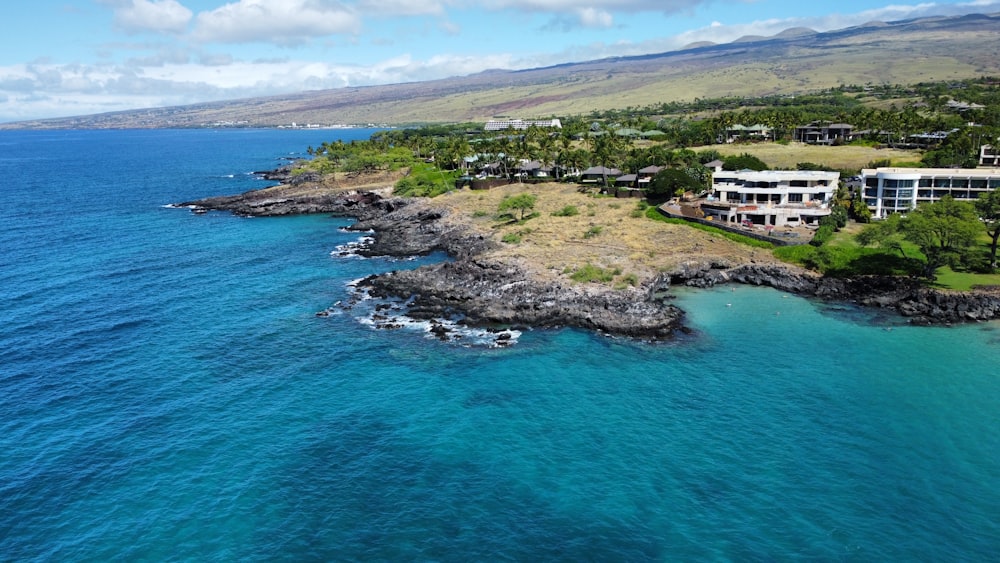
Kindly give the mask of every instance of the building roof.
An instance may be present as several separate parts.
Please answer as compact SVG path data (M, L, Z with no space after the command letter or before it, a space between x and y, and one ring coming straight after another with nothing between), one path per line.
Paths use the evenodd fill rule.
M655 174L659 172L666 167L655 165L651 165L646 167L639 170L639 173L646 174Z
M621 174L620 170L612 168L608 168L601 166L595 166L587 169L581 174L586 175L598 175L617 176Z
M1000 168L911 168L889 167L883 167L875 169L862 169L862 176L869 176L877 174L907 174L923 176L937 176L984 177L1000 179Z

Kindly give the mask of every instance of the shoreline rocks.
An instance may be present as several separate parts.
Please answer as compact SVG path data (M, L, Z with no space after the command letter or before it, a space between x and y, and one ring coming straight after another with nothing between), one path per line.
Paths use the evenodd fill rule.
M424 319L457 318L469 326L577 327L612 335L661 340L686 331L683 311L668 303L670 285L706 287L729 283L767 286L799 295L895 311L913 324L943 324L1000 319L1000 290L969 292L942 292L925 287L917 279L888 277L827 278L790 265L760 263L732 264L725 261L686 262L639 288L613 289L605 285L565 283L532 274L531 265L512 259L491 259L489 251L497 246L491 238L427 200L390 197L364 191L281 197L263 190L234 196L217 197L181 204L196 210L223 210L246 216L276 216L305 213L323 213L357 218L350 230L374 232L371 239L358 252L365 256L415 256L440 251L447 253L451 260L411 270L399 270L364 278L357 286L376 297L406 299L409 317Z

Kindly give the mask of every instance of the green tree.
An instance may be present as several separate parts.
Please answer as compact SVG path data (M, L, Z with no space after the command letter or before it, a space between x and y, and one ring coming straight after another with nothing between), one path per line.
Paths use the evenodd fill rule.
M997 255L998 241L1000 241L1000 189L993 189L981 195L975 203L975 207L978 214L982 221L985 222L987 232L991 238L990 253L990 266L991 270L996 270L997 266Z
M675 195L680 195L687 191L699 191L704 189L704 185L697 179L693 177L683 170L672 168L663 169L653 177L647 190L647 195L652 199L665 199Z
M499 214L504 214L519 210L520 214L519 220L524 221L525 212L533 209L537 201L537 196L533 194L525 192L517 195L508 197L502 200L499 205L498 210Z
M971 203L955 201L951 196L945 196L939 201L922 205L910 212L901 222L901 228L904 238L917 245L926 257L925 276L931 279L935 277L934 271L945 265L959 265L965 254L975 243L983 228L975 209Z
M723 161L723 169L733 171L746 169L760 171L769 169L768 165L758 158L748 153L744 153L738 156L728 156Z

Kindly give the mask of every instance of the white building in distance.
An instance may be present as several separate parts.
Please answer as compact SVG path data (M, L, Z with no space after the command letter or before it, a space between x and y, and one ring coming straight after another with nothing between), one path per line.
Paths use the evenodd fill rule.
M779 227L818 223L819 219L831 213L830 205L839 182L839 172L813 171L745 171L718 171L713 174L712 183L714 194L700 206L707 217L726 222Z
M500 120L491 120L486 123L484 129L486 131L501 131L510 129L521 130L527 129L531 126L535 126L545 128L562 129L560 119L538 120L532 121L517 119L502 119Z
M949 168L887 168L862 169L863 198L875 218L883 218L892 213L904 212L916 208L919 204L938 201L948 194L956 200L975 202L981 194L1000 187L1000 168L957 169Z

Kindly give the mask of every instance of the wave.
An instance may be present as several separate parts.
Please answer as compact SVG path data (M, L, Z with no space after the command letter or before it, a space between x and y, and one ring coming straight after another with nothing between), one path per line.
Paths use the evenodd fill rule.
M417 319L406 314L407 301L374 297L364 288L357 288L360 279L346 284L355 291L347 303L338 302L333 306L316 314L321 317L338 316L349 310L355 313L355 318L359 323L372 329L393 331L400 330L423 334L425 338L437 340L466 347L479 347L498 348L512 346L519 341L522 331L510 328L474 327L463 325L461 317L449 318Z

